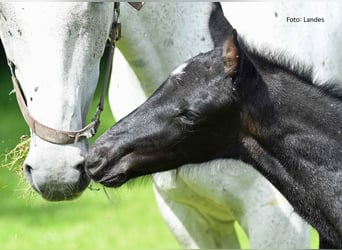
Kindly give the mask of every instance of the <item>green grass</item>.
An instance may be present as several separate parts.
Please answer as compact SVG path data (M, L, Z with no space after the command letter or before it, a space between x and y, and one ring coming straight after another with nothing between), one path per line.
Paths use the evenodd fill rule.
M0 249L132 249L138 247L142 249L174 249L179 247L164 223L156 206L151 185L135 185L131 188L125 186L116 190L108 190L111 200L108 199L103 190L97 191L88 190L78 199L73 201L53 203L44 201L36 195L30 198L23 198L22 185L18 185L18 177L5 169L0 169L0 195L1 199L0 212Z

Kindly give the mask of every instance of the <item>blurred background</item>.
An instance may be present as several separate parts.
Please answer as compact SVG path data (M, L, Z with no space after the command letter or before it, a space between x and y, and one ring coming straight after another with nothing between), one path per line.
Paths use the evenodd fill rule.
M19 174L4 167L4 155L19 143L22 135L29 135L29 130L19 110L14 94L9 95L12 89L12 85L4 51L0 40L0 249L7 249L136 249L179 249L180 247L169 231L158 210L152 189L152 183L149 178L135 181L117 189L109 189L105 192L101 186L93 185L94 189L87 189L80 198L73 201L61 202L48 202L32 192ZM97 137L114 124L107 99L105 110L101 117L101 125ZM98 89L89 114L90 118L95 111L99 94ZM103 73L104 64L101 68ZM105 57L101 63L105 62Z

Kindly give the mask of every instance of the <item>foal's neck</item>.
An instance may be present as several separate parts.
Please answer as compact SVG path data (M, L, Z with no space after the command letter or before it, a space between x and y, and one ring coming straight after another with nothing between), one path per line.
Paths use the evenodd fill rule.
M241 114L242 124L242 133L253 138L265 149L266 149L285 165L291 165L291 169L296 165L303 165L303 159L308 162L327 171L337 172L342 170L339 165L342 161L342 96L335 95L323 88L307 82L285 72L281 72L263 73L257 83L258 87L253 89L253 93L247 93L246 97L243 101ZM289 155L282 159L285 154Z
M333 240L337 241L342 247L342 216L340 212L342 208L342 170L341 166L342 158L342 100L328 93L322 89L287 73L280 72L261 75L258 88L254 89L254 93L246 96L245 102L242 106L241 118L243 126L241 134L242 158L253 165L269 179L286 197L299 213L321 232L333 232Z

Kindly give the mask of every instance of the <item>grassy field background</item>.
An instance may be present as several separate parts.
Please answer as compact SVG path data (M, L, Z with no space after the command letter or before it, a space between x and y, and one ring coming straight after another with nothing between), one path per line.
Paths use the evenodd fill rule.
M156 206L150 185L145 185L138 187L130 188L126 186L110 193L111 200L109 200L102 190L98 191L87 190L78 200L66 202L52 203L47 202L36 196L32 198L22 197L22 187L18 186L18 177L1 168L0 173L0 195L1 199L0 212L0 249L138 249L179 249L178 245L166 227Z

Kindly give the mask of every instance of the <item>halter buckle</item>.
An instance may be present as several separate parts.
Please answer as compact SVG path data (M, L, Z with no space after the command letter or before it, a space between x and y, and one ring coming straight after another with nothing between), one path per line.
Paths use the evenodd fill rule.
M142 8L145 2L128 2L128 4L129 4L138 11Z

